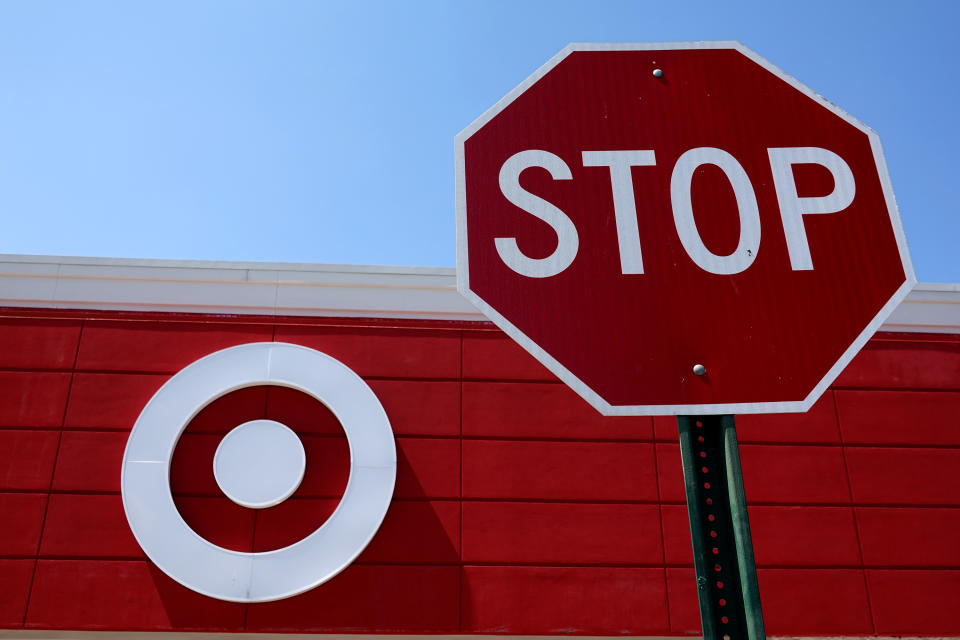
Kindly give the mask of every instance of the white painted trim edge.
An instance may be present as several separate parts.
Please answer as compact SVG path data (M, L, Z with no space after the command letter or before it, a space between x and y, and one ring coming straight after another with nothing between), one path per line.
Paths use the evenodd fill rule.
M398 318L481 322L487 319L456 290L455 268L394 267L355 265L160 260L14 255L0 255L0 307L212 313L233 315ZM960 284L918 283L879 330L883 331L960 334Z
M12 255L0 255L0 307L146 311L281 316L326 316L483 321L483 316L456 292L455 271L451 268L399 267L279 263L158 260Z

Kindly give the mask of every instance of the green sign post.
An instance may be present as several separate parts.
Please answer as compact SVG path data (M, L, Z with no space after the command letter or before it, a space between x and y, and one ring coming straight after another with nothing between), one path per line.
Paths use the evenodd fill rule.
M765 640L765 634L734 420L732 415L711 415L707 416L678 416L678 428L703 635L705 639L728 640Z

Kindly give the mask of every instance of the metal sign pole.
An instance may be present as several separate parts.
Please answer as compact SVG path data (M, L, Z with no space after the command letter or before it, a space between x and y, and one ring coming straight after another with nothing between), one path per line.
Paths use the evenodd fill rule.
M678 427L703 634L705 640L765 640L765 634L734 421L733 415L717 416L678 416Z

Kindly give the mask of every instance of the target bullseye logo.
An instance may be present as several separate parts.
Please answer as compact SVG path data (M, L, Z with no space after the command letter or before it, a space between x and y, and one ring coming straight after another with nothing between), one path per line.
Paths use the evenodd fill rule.
M363 551L381 525L392 498L396 476L396 450L391 426L377 396L355 372L329 355L301 346L282 343L252 343L217 351L190 364L167 381L148 402L133 427L123 456L121 486L124 510L132 532L147 556L167 575L193 591L222 600L241 602L264 602L293 596L322 584L342 571ZM180 435L200 410L218 398L236 390L261 385L283 386L306 393L327 406L342 424L350 450L350 469L344 495L332 515L315 531L287 547L265 552L239 552L215 545L193 531L175 507L170 484L170 464ZM301 439L286 426L273 420L253 420L237 426L222 439L214 457L214 477L226 497L247 508L266 508L281 503L296 491L304 475L306 460Z

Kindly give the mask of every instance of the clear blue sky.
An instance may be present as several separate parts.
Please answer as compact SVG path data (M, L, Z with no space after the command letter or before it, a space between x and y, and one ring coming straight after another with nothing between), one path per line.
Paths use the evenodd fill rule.
M453 136L570 41L739 40L880 132L918 277L922 281L960 282L960 128L956 125L960 108L960 2L681 2L527 1L487 2L213 2L45 2L0 2L0 253L454 266Z

